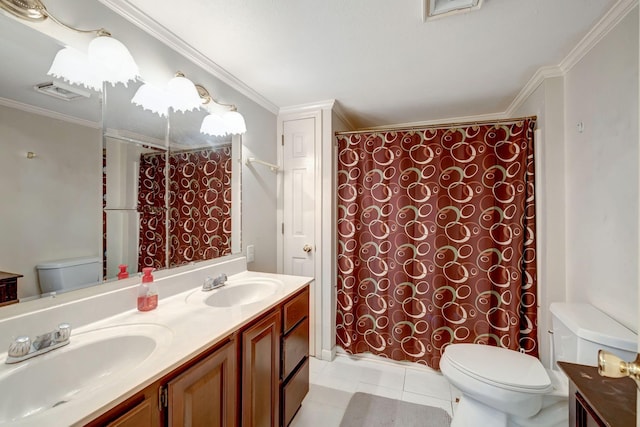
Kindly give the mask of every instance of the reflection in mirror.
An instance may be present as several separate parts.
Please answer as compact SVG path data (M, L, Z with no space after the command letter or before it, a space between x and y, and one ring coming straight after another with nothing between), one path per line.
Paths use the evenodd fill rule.
M162 269L220 257L239 252L239 201L234 205L233 200L239 200L239 163L232 161L240 154L239 137L233 142L231 137L217 138L204 135L199 132L200 123L206 112L169 113L168 151L157 132L167 125L152 124L161 117L132 104L129 100L139 84L128 87L105 87L104 121L105 131L105 209L104 268L106 281L115 278L124 269L130 274L140 272L144 266Z
M162 229L166 208L164 204L164 171L158 168L159 175L147 174L146 159L156 159L164 164L166 150L131 140L123 140L105 134L104 143L104 218L105 222L104 227L104 276L107 280L117 277L121 265L127 266L123 270L130 274L141 271L139 260L139 243L143 236L140 231L144 229L153 230ZM153 248L147 248L147 254L158 263L150 265L157 268L165 268L164 246L160 245Z
M187 264L191 262L215 258L233 253L239 249L239 233L233 233L234 215L239 208L239 175L237 158L238 148L234 150L234 142L231 137L214 137L199 133L200 125L207 112L202 109L194 112L184 113L169 112L170 129L168 141L169 149L169 198L168 249L169 263L171 267ZM236 137L235 145L239 146L239 137Z
M167 119L132 104L130 100L141 83L137 82L127 87L105 85L103 111L104 145L104 217L103 268L105 281L117 278L121 268L131 275L141 272L143 266L151 266L157 269L166 268L164 225L166 218L164 156L166 155L165 138ZM160 168L151 171L145 166L150 162L161 164ZM163 238L143 239L149 233L156 233ZM140 264L142 249L146 251L147 263Z
M0 109L0 198L2 202L2 219L0 223L0 270L23 275L18 281L18 298L22 300L41 294L36 266L63 259L85 257L99 257L101 250L101 164L100 95L96 92L81 90L86 95L70 101L56 98L35 90L34 85L52 81L47 72L55 53L62 47L61 43L0 13ZM92 282L100 282L100 277L94 276Z
M23 275L18 281L18 297L22 301L37 297L42 293L35 266L65 259L90 257L103 260L96 283L116 278L119 264L127 264L129 274L137 273L142 262L140 247L141 213L146 211L158 213L157 207L140 206L140 163L168 150L168 120L129 103L141 81L110 87L102 94L72 85L73 90L87 95L68 101L35 91L33 86L50 81L64 89L63 85L46 75L57 51L68 43L57 40L72 35L76 44L84 42L82 37L58 27L52 38L41 31L47 24L27 24L0 13L0 102L0 168L4 178L0 181L0 197L3 204L0 225L0 270ZM96 1L75 2L60 0L54 9L69 21L107 27L127 45L140 66L143 78L150 70L155 79L172 75L178 65L186 74L193 73L209 84L215 79L174 51ZM208 210L231 213L230 254L240 253L240 137L233 137L231 144L231 205L222 189L224 204ZM183 258L163 258L169 244L166 238L151 257L161 259L162 268L229 253L228 224L223 218L223 232L207 242L225 242L196 255L190 237L183 235L179 240ZM190 140L189 133L199 133L199 111L183 115L192 123L181 125L177 118L172 148L173 152L204 149L205 143ZM222 146L231 141L206 139L207 149L229 151ZM189 230L195 217L175 226ZM210 224L198 223L202 229L209 230ZM145 249L147 256L154 251ZM51 92L64 93L54 88Z

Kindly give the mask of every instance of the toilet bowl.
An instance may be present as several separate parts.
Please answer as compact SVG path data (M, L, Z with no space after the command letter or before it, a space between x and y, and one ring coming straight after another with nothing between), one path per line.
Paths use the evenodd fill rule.
M512 425L508 421L509 417L530 418L540 412L543 406L544 397L554 391L554 386L547 372L539 360L533 357L503 348L474 344L452 344L447 347L440 362L440 369L445 377L462 392L463 396L458 406L451 426L493 426L498 427Z
M443 374L462 394L454 414L451 427L491 426L496 427L565 427L568 422L568 386L566 376L561 371L547 370L537 358L508 349L478 344L451 344L445 348L440 363L440 368ZM626 360L631 360L626 351L636 347L637 336L594 307L587 304L552 304L554 334L553 359L585 364L584 359L591 361L591 354L596 354L600 347L616 353ZM567 355L573 355L568 361Z

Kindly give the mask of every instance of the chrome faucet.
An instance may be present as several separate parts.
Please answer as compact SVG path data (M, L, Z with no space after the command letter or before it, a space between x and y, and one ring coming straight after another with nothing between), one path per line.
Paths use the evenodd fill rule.
M219 288L225 285L225 283L228 279L226 274L222 273L217 277L215 279L209 276L208 275L204 282L202 288L203 291L211 291L211 290Z
M66 323L61 323L55 330L36 336L33 341L27 336L21 336L16 338L9 346L7 358L5 362L7 364L17 363L66 345L70 342L71 328L70 324Z

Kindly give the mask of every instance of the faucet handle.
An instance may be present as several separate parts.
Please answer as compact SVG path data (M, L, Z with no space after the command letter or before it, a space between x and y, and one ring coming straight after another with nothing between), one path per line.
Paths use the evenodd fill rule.
M56 343L58 343L69 340L71 333L71 325L68 323L60 323L54 333L54 339Z
M31 339L27 336L19 336L10 344L8 352L8 357L20 357L24 356L29 353L31 346Z
M228 280L228 278L226 274L225 273L221 273L218 277L217 280L221 283L222 283Z
M204 281L203 286L204 289L209 289L213 286L214 280L211 276L207 276Z

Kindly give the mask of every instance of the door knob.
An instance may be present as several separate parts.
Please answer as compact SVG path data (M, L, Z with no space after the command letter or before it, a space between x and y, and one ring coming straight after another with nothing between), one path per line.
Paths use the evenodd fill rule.
M310 245L306 244L305 246L304 244L303 251L307 253L308 253L312 251L312 247Z

